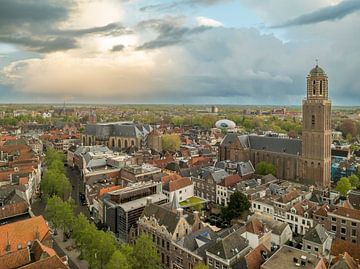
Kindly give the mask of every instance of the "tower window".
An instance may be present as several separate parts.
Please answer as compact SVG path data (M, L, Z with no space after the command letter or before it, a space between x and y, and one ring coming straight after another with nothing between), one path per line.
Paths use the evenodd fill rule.
M315 115L312 115L311 120L312 128L314 128L315 124Z
M323 81L320 81L320 95L324 94L323 93Z

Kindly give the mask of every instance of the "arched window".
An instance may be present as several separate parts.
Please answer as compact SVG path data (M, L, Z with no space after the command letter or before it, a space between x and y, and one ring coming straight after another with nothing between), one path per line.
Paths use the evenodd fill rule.
M89 145L92 145L92 140L90 136L89 139Z
M118 139L118 148L121 148L121 139Z
M125 148L128 148L128 142L129 141L125 140Z
M134 146L135 145L135 141L133 140L131 140L131 145Z
M316 93L316 82L317 81L313 80L313 95L317 94Z
M320 95L324 94L323 93L323 81L320 81Z

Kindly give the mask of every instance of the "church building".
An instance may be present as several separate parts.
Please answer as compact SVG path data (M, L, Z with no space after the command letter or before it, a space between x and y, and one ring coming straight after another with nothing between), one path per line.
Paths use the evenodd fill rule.
M307 94L302 105L303 124L302 133L302 140L296 139L251 135L239 135L232 133L226 135L220 145L219 150L219 160L247 161L250 160L255 165L262 161L270 162L276 167L277 177L281 179L294 180L308 184L313 184L319 186L329 186L331 174L331 104L328 93L328 79L326 74L323 69L316 65L310 72L307 77Z

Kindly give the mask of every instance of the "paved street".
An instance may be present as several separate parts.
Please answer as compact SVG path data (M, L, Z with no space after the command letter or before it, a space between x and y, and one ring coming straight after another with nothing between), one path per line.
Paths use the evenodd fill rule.
M67 255L69 259L69 265L71 269L88 269L87 261L81 261L77 258L80 253L75 249L71 250L71 246L75 243L70 239L63 243L62 233L63 232L59 231L59 235L53 236L54 242L53 248L59 256ZM83 184L80 177L80 171L72 169L68 167L65 167L65 171L68 178L70 182L73 187L71 193L71 197L75 202L76 206L75 213L77 215L82 213L89 218L90 217L90 213L87 207L80 204L79 193L83 193ZM32 211L36 216L45 214L45 201L38 198L32 203L31 207Z

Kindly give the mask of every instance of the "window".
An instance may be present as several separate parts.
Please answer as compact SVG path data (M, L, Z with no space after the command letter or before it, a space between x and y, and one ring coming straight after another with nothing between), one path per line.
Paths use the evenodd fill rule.
M315 247L314 249L317 253L319 251L318 247Z
M342 227L341 228L341 234L346 234L346 228Z
M352 229L351 234L351 236L356 236L357 234L356 235L356 230L354 229Z
M307 249L310 250L311 250L311 246L309 245L307 245Z
M346 220L342 219L341 222L342 224L346 224Z
M166 244L166 248L169 252L170 247L170 243L168 241Z
M333 216L331 220L335 222L336 222L336 218L334 217Z
M342 241L343 240L346 240L344 236L341 236Z
M320 95L324 94L323 93L323 81L320 81Z
M312 115L311 120L312 127L316 126L315 125L315 115Z
M356 227L358 225L354 222L351 222L351 226Z
M336 232L336 225L331 225L331 231Z
M356 243L355 244L357 243L356 239L352 239L352 243Z

